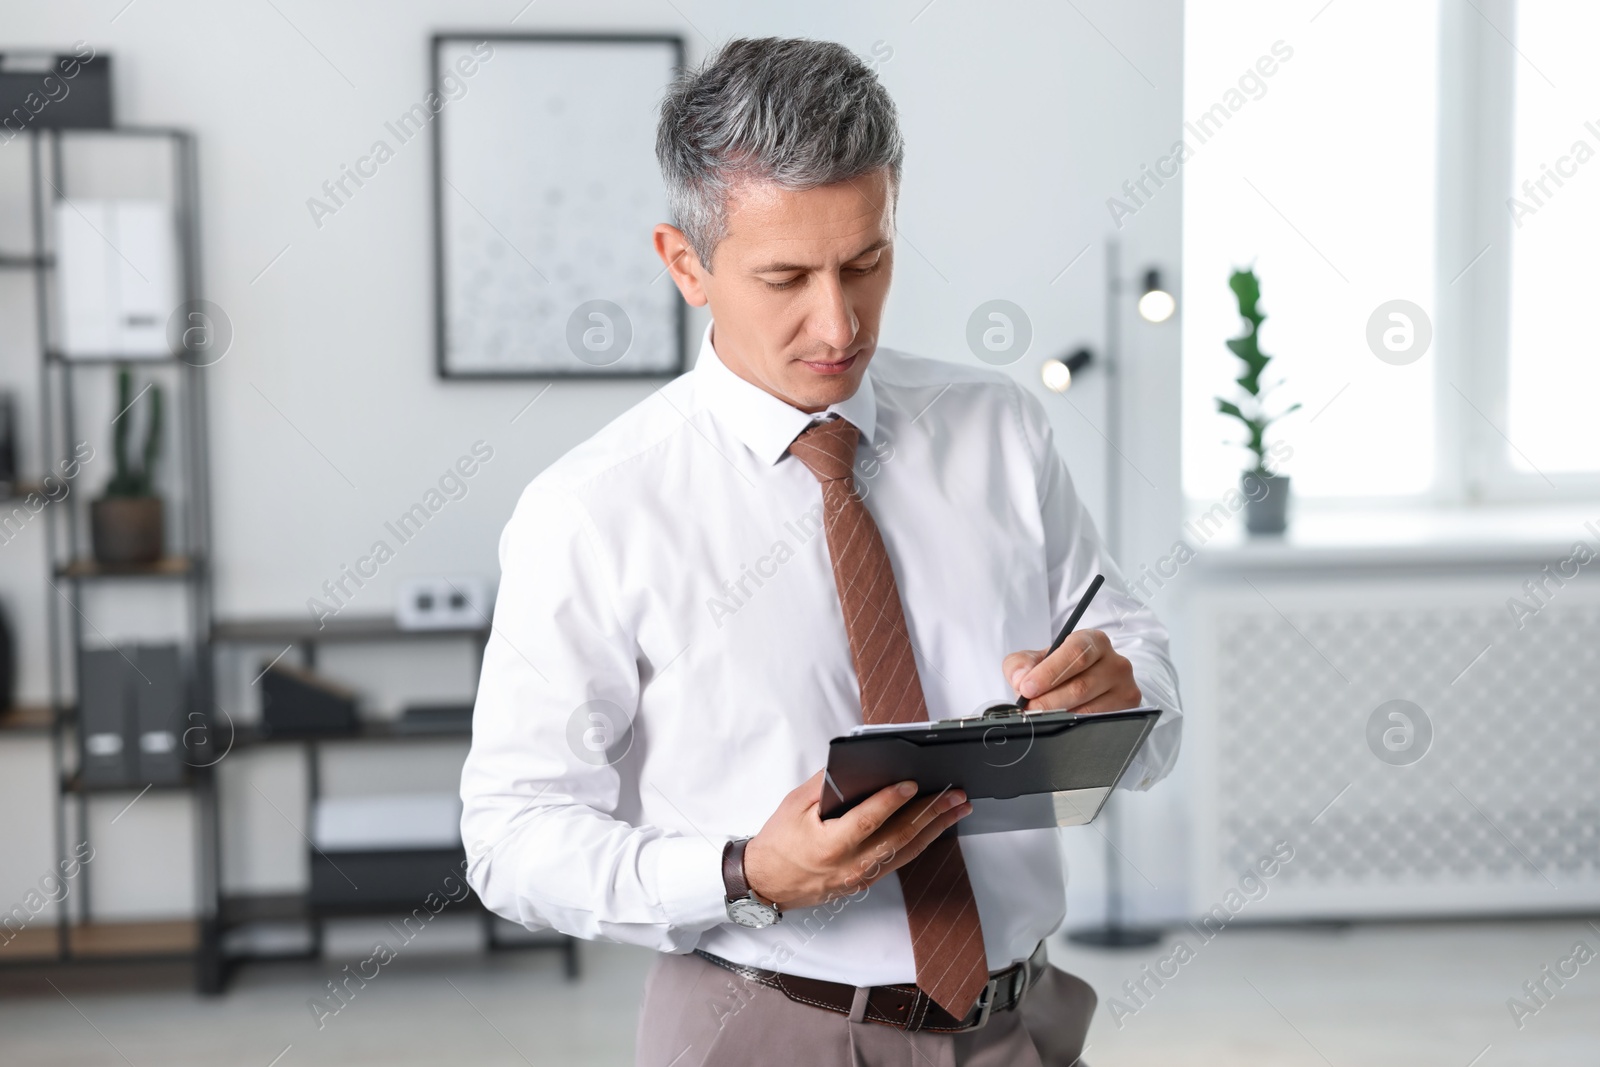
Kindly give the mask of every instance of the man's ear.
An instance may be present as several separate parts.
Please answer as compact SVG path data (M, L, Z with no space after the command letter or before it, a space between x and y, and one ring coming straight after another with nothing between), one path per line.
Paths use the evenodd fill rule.
M662 223L655 226L653 233L654 247L673 279L682 296L690 306L701 307L708 303L708 297L700 281L702 275L707 272L682 231L670 224Z

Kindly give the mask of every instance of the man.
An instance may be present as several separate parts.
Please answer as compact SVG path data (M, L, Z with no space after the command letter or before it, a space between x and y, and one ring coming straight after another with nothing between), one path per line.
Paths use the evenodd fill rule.
M1162 627L1128 592L1073 489L1039 402L1000 373L876 347L894 260L894 214L903 150L894 106L871 72L842 46L807 40L736 40L673 87L662 108L657 149L677 225L658 225L654 243L685 300L713 312L695 367L551 465L529 484L500 540L502 581L462 785L471 882L491 910L528 926L657 948L638 1027L639 1064L1074 1063L1095 1001L1086 985L1043 962L1042 942L1064 919L1064 874L1055 830L940 836L971 809L959 792L914 799L914 783L889 787L836 821L817 816L828 742L857 724L969 716L1012 688L1036 707L1107 711L1151 703L1165 712L1124 781L1144 789L1168 772L1178 751L1177 691ZM1048 658L1041 651L1097 572L1108 580L1076 633Z

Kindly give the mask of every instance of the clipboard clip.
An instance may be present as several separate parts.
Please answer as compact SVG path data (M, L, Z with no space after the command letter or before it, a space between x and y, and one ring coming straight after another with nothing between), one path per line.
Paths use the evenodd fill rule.
M1021 717L1025 712L1015 703L1003 703L990 706L978 717L983 720L1013 717Z

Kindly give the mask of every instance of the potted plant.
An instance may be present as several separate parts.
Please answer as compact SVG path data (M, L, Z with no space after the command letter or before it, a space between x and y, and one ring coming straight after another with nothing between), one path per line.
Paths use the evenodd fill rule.
M1243 370L1235 380L1240 392L1237 400L1216 397L1217 410L1240 421L1247 435L1243 444L1254 457L1253 467L1242 474L1241 481L1246 497L1246 527L1249 533L1282 533L1286 530L1290 477L1268 469L1266 433L1272 423L1302 406L1297 402L1275 415L1267 414L1265 400L1267 393L1282 383L1282 379L1264 387L1261 379L1272 358L1259 348L1259 329L1266 316L1259 310L1260 282L1252 267L1233 272L1228 280L1246 329L1242 335L1226 341L1227 348L1244 363Z
M132 375L125 366L118 371L118 415L113 421L115 471L100 499L91 502L91 535L94 558L103 565L126 566L153 562L162 556L164 543L163 501L154 492L153 477L162 431L162 393L159 384L149 385L149 403L141 465L136 469L130 464L128 450L132 404Z

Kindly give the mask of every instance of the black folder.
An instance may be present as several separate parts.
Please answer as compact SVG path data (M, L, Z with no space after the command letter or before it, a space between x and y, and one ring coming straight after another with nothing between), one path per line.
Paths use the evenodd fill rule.
M819 815L834 819L887 785L907 779L918 783L920 795L932 795L956 787L966 792L974 810L955 825L961 835L1087 824L1097 816L1156 722L1160 709L1144 707L1122 711L1090 714L1059 711L1002 713L893 726L865 726L832 741Z

